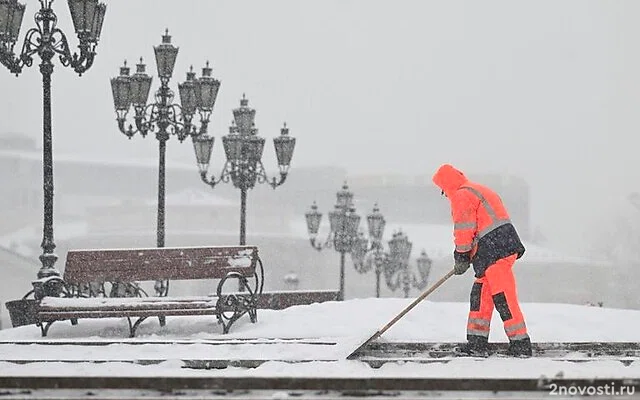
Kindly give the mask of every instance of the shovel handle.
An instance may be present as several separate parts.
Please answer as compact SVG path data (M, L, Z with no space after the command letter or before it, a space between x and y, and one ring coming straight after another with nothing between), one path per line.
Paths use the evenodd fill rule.
M414 300L414 301L382 328L379 330L372 336L363 343L346 358L351 359L357 353L364 348L371 342L380 336L401 318L420 302L431 293L435 290L454 274L456 270L452 270L450 271L438 281Z
M454 275L455 271L453 269L450 271L438 281L414 300L414 301L395 317L380 330L377 332L376 336L372 338L372 340L380 336L413 308L425 298L434 291L445 282L449 278Z

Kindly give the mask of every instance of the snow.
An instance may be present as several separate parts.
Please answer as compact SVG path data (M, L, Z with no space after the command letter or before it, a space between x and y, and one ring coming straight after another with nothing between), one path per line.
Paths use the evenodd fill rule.
M225 335L213 316L167 317L167 326L160 328L156 318L150 318L140 325L136 338L128 338L127 319L83 319L74 327L67 321L53 324L47 337L42 338L39 327L27 326L0 331L0 374L18 376L70 376L78 374L89 376L189 376L392 377L497 377L528 378L551 377L561 373L567 378L637 378L640 374L640 363L636 362L628 366L614 360L600 360L588 363L576 363L537 358L523 359L491 359L483 360L457 359L445 364L388 363L377 369L357 360L345 360L348 355L411 303L413 299L386 298L380 299L368 298L290 307L283 310L259 310L257 323L253 324L245 315L233 325L230 332ZM536 342L576 342L595 341L640 342L640 311L561 304L523 303L522 307L532 340ZM390 342L455 342L464 340L468 303L434 302L425 299L376 340ZM184 360L269 360L255 368L232 367L208 370L184 368ZM507 342L497 312L492 322L490 341ZM88 360L111 361L91 364ZM147 365L133 363L147 360Z
M40 306L44 308L52 307L56 308L61 307L82 307L83 309L111 307L133 307L148 304L151 306L159 301L168 306L182 304L186 302L195 303L200 306L210 306L214 307L216 302L216 298L201 296L186 296L182 297L164 297L160 298L156 297L117 297L69 298L46 297L41 301Z
M232 257L228 257L227 263L231 267L250 267L252 263L253 257L253 249L247 249L238 251L236 255Z

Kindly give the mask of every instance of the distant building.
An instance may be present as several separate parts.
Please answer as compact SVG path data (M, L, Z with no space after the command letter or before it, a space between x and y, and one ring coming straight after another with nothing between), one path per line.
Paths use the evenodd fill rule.
M218 228L225 230L237 226L239 205L229 199L221 198L203 186L200 190L191 188L176 192L167 193L165 201L166 229L176 232L211 232ZM142 233L154 232L157 213L157 201L153 199L124 198L118 201L108 202L87 207L84 219L88 222L87 230L92 235L104 235Z

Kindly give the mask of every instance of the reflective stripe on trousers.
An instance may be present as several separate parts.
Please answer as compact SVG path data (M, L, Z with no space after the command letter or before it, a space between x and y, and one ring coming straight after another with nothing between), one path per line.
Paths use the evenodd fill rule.
M490 320L479 318L472 317L470 316L468 320L467 327L467 335L474 335L478 336L489 337L490 327Z
M467 326L467 335L489 337L490 324L494 308L499 312L505 332L509 340L518 340L528 338L527 327L519 305L516 290L516 284L512 269L517 256L513 255L497 261L487 269L484 276L476 279L472 287L470 299L470 308Z

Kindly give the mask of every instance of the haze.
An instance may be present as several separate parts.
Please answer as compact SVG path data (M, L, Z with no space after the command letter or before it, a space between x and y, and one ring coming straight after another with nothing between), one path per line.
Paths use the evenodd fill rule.
M198 72L208 59L222 84L209 133L218 137L227 133L232 114L244 92L257 112L256 125L269 141L286 121L298 142L291 169L292 176L298 166L334 165L345 167L352 174L392 174L431 175L440 163L449 162L468 172L511 174L526 178L532 189L532 226L538 226L556 246L585 250L584 240L626 195L638 189L637 158L640 98L640 60L639 3L630 1L427 1L319 0L309 1L109 0L103 33L94 67L82 79L56 62L53 80L54 150L60 153L83 153L108 159L157 158L157 141L152 138L127 140L116 128L109 78L116 76L125 58L132 68L142 55L154 79L152 91L158 87L152 46L159 44L166 27L180 50L171 87L175 90L191 64ZM0 74L2 130L41 138L41 77L36 65L17 78L6 72ZM172 139L168 151L168 161L195 165L192 147ZM65 0L53 3L73 47L76 43ZM28 0L20 43L39 3ZM269 143L264 164L274 172L273 151ZM217 147L212 164L221 165L222 151Z

